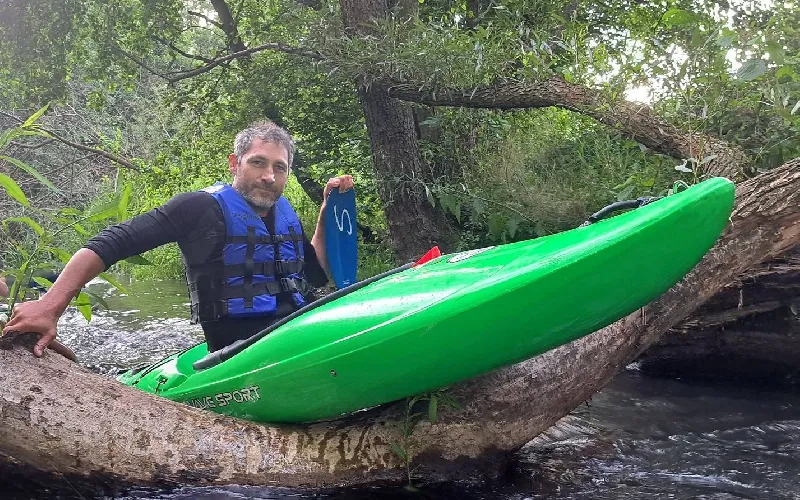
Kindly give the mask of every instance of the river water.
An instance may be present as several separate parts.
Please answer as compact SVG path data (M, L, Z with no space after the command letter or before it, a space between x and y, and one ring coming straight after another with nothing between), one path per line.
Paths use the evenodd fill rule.
M481 486L452 484L425 486L414 492L401 488L381 488L311 491L293 489L244 487L206 488L188 487L169 491L133 490L118 498L143 499L292 499L443 498L515 500L547 498L582 499L800 499L800 395L764 387L712 384L645 377L631 366L587 404L576 409L568 421L573 423L555 437L539 438L520 451L511 470L503 480ZM98 293L104 294L111 311L97 311L89 324L76 312L68 312L60 321L60 339L77 353L83 365L107 375L142 362L150 362L201 341L201 329L188 323L186 290L184 283L163 281L152 283L131 283L128 295L109 290L102 284L92 285ZM0 478L0 499L7 490L17 499L26 495ZM70 497L68 490L59 496Z

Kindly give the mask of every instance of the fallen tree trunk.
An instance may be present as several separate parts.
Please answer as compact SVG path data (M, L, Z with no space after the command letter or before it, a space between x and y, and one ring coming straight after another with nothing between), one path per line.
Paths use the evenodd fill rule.
M688 319L672 330L678 333L685 333L728 325L747 317L787 307L792 307L800 296L800 246L776 258L763 263L748 270L719 292L714 297L701 307Z
M0 452L33 469L106 484L250 484L296 486L317 486L405 480L405 464L391 452L390 444L402 442L403 405L390 405L329 423L298 426L267 426L231 419L160 399L91 373L51 353L38 360L20 346L7 346L0 354ZM686 278L653 303L598 332L527 361L455 386L451 392L464 406L458 410L441 410L439 424L420 423L409 444L413 465L421 465L429 476L446 479L475 478L484 475L516 450L596 392L663 333L681 321L748 268L780 254L800 241L800 158L738 186L736 207L729 226L716 246Z
M762 382L774 386L795 386L800 384L800 279L800 248L794 248L790 252L750 269L717 294L688 319L674 328L644 353L638 360L642 371L650 374L742 382Z

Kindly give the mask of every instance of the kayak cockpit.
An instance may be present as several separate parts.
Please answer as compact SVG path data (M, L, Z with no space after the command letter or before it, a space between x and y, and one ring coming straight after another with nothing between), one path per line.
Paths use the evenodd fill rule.
M120 375L119 381L146 391L158 394L175 388L179 386L195 373L193 363L206 356L208 352L206 343L201 343L181 352L172 355L160 362L143 369L140 366Z

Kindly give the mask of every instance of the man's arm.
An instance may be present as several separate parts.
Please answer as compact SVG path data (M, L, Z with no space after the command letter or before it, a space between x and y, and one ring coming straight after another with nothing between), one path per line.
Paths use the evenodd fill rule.
M0 278L0 297L4 298L9 296L9 288L5 280L5 278L1 277Z
M13 331L39 333L41 337L34 348L34 355L40 356L49 343L57 336L56 323L75 295L92 279L119 260L141 253L166 243L176 241L198 224L197 214L202 212L199 208L215 202L207 193L187 193L175 197L166 204L125 222L107 228L88 242L84 248L75 253L51 288L41 299L15 305L11 319L3 330L4 334Z
M354 187L353 178L349 175L342 176L329 179L323 191L323 201L320 210L316 227L315 232L311 240L311 244L315 251L318 261L326 273L330 274L329 264L327 255L325 235L325 219L324 215L330 192L338 187L340 193L344 193Z

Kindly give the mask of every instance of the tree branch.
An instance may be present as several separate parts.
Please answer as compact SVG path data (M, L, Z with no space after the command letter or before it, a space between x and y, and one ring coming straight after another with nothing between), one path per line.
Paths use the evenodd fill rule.
M28 149L37 149L50 144L54 142L54 139L48 139L41 142L34 144L26 144L14 141L9 144L12 146Z
M235 53L243 51L247 49L239 35L237 25L225 0L211 0L211 3L217 13L221 25L221 29L226 33L228 44L228 49L230 53Z
M210 18L204 14L201 13L196 11L188 11L187 13L190 15L202 18L203 19L210 24L220 29L224 30L222 24L217 21Z
M570 83L557 76L538 82L502 81L491 86L471 89L432 89L409 83L377 83L393 98L435 106L461 106L474 108L511 109L558 107L587 115L615 129L655 151L679 159L695 158L699 161L715 154L715 158L705 163L705 172L710 175L724 175L734 178L740 178L742 170L750 164L750 158L742 149L728 142L708 135L682 131L655 114L649 107L620 99L609 100L602 92L582 85Z
M134 165L128 160L103 150L72 142L64 138L52 131L40 126L38 128L50 136L50 137L76 149L99 155L107 159L133 170L139 171L140 169ZM0 111L4 115L12 118L21 123L25 121L13 115Z
M164 75L158 72L147 65L142 61L133 56L123 49L111 38L107 39L111 45L117 52L137 65L152 74L159 77L166 78Z
M191 70L180 72L169 73L165 77L169 82L173 84L179 81L190 78L205 73L222 64L236 59L246 57L258 52L268 50L272 50L300 56L318 60L324 60L323 56L318 52L285 45L281 43L268 43L263 45L238 52L216 59L204 66Z
M260 425L207 412L144 393L88 371L51 354L38 359L13 343L27 339L29 350L38 337L0 338L0 380L0 465L6 456L35 470L108 485L120 480L130 484L262 484L287 486L332 485L407 480L404 465L391 451L391 443L401 442L405 409L400 405L387 405L332 421L303 425ZM596 392L662 334L680 322L747 268L781 253L800 242L800 159L737 185L736 206L727 229L704 259L680 282L646 307L592 334L512 366L454 385L451 393L463 406L457 410L441 408L437 424L422 421L414 428L414 462L427 474L443 479L485 478L494 466ZM163 434L164 426L169 425L169 436Z
M47 129L40 127L41 130L53 138L67 145L79 150L89 152L103 157L120 165L133 170L137 171L141 170L128 160L109 152L95 148L72 142Z
M295 0L296 2L297 3L303 5L317 11L321 10L322 4L321 0Z
M174 43L162 38L157 36L153 36L153 39L164 45L168 47L175 52L187 58L192 59L199 60L207 64L213 62L213 60L199 55L191 54L177 47Z

